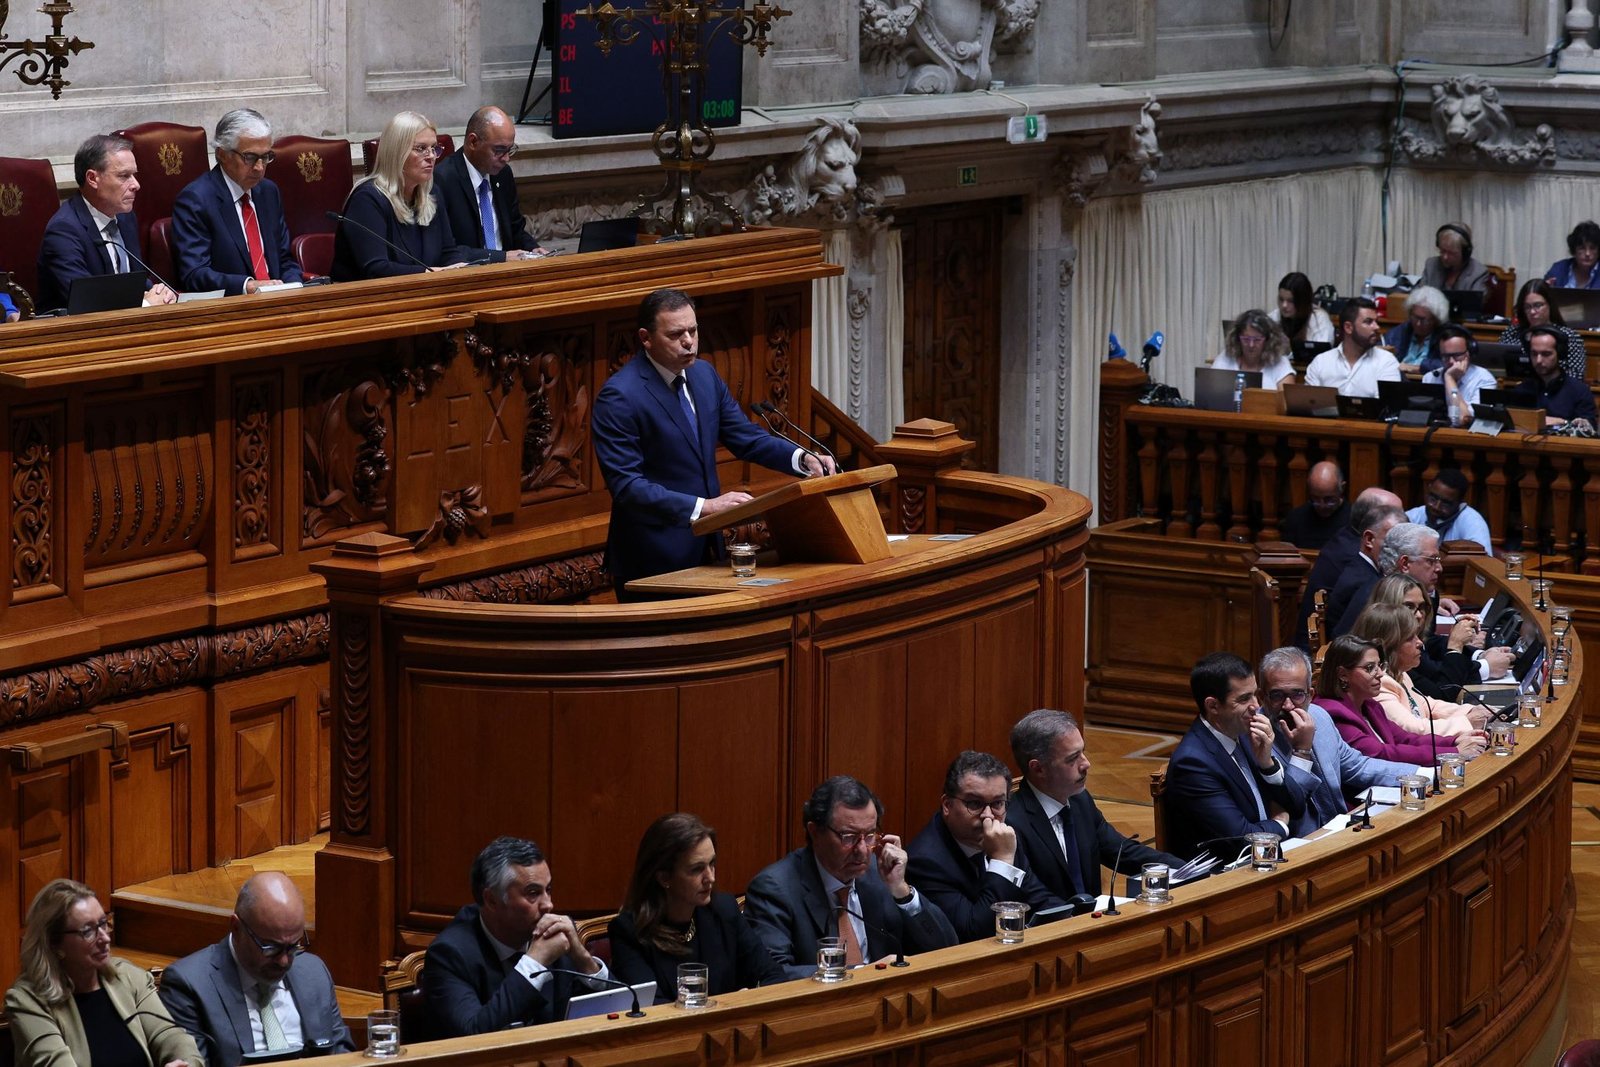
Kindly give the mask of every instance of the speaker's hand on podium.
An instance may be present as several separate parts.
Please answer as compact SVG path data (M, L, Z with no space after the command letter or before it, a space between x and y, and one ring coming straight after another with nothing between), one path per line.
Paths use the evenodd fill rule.
M702 517L712 515L726 511L748 502L753 499L750 494L740 491L731 491L714 498L710 498L705 500L700 513Z
M837 466L832 456L823 455L807 452L801 456L801 464L807 477L814 477L833 474L837 473Z

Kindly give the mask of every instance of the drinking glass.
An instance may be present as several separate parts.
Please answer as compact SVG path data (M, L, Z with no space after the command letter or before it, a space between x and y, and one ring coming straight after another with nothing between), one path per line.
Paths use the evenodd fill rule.
M1526 694L1519 695L1518 704L1518 719L1517 726L1525 728L1538 728L1541 724L1543 700L1538 694Z
M1251 865L1253 870L1260 872L1272 871L1281 860L1279 835L1266 832L1255 832L1245 835L1251 850Z
M757 570L757 546L741 542L729 546L728 550L731 569L733 576L743 578L755 577Z
M818 970L813 976L815 980L826 983L845 981L849 976L845 966L846 954L840 937L824 937L818 939Z
M1160 863L1149 863L1142 866L1142 891L1137 899L1140 903L1150 906L1161 906L1170 902L1170 870L1167 865Z
M1400 792L1401 810L1416 811L1424 810L1426 802L1428 779L1421 775L1405 775L1398 778Z
M1014 944L1023 942L1026 928L1026 916L1030 906L1026 902L1012 901L999 901L991 905L995 915L996 940L1003 944Z
M1503 557L1505 572L1505 580L1510 581L1518 581L1523 579L1522 569L1524 558L1521 553L1506 553Z
M1466 774L1466 762L1460 754L1451 753L1440 756L1438 769L1439 783L1442 789L1458 789L1464 787Z
M710 1003L708 996L709 981L708 966L703 963L682 963L677 966L677 1006L687 1010L694 1010L708 1007Z
M365 1055L374 1058L394 1058L400 1054L401 1048L399 1040L400 1028L400 1018L398 1010L377 1010L367 1014L367 1046Z
M1515 742L1514 724L1500 721L1494 721L1489 724L1490 744L1490 753L1497 757L1505 757L1511 755Z

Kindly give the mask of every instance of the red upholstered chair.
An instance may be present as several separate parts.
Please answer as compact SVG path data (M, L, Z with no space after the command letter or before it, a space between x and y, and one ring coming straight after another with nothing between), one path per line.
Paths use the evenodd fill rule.
M134 209L140 221L142 244L147 246L154 221L171 217L176 198L185 186L206 172L211 164L204 128L150 121L114 133L132 142L140 187L136 195Z
M372 138L363 142L363 151L364 173L369 176L372 172L379 138ZM450 155L456 150L452 135L441 132L438 135L438 143L443 150L440 159Z
M334 253L334 233L307 233L292 239L291 248L303 274L308 277L313 275L326 276L331 273L331 265Z
M61 203L52 167L47 160L0 157L0 270L8 271L32 296L38 293L36 261L45 228Z
M155 221L150 227L149 236L144 246L144 256L146 263L158 276L156 280L177 285L175 263L171 243L171 217L165 217Z
M1557 1060L1556 1067L1600 1067L1600 1039L1585 1039L1568 1048Z
M349 142L342 139L324 139L298 135L281 137L273 143L274 162L267 167L267 175L279 188L282 195L287 225L292 239L311 234L332 233L337 225L325 216L328 211L341 211L353 185L353 172Z

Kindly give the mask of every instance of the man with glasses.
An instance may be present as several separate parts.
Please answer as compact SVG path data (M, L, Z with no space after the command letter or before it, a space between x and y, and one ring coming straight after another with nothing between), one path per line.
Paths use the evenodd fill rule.
M1168 762L1165 788L1161 798L1167 848L1187 859L1205 852L1229 860L1245 846L1244 835L1263 831L1285 839L1306 814L1305 786L1291 776L1274 751L1274 725L1261 710L1254 671L1248 663L1233 653L1215 652L1201 659L1191 671L1191 690L1198 716Z
M1393 786L1398 776L1432 772L1412 765L1368 757L1346 744L1326 710L1312 702L1312 662L1299 648L1287 647L1272 650L1262 658L1257 675L1266 710L1275 725L1274 748L1280 763L1287 767L1287 774L1301 785L1307 795L1306 813L1290 827L1294 836L1304 836L1343 812L1371 786Z
M1329 600L1329 618L1332 625L1327 639L1348 633L1366 606L1380 577L1393 574L1406 574L1420 582L1431 598L1436 597L1436 586L1443 569L1439 535L1427 526L1412 522L1401 522L1392 526L1385 534L1375 562L1375 569L1357 585L1347 588L1339 604L1339 614L1335 623L1333 596ZM1451 601L1446 606L1450 614L1455 614L1456 605Z
M307 952L304 902L293 882L281 872L261 872L241 886L226 938L174 963L164 971L159 995L174 1020L192 1034L208 1067L235 1067L247 1052L286 1052L307 1048L320 1053L350 1052L356 1048L339 1010L331 975L322 960Z
M1381 558L1389 532L1405 522L1405 512L1398 506L1373 512L1369 523L1361 533L1358 553L1343 569L1327 594L1325 602L1325 626L1321 638L1324 643L1346 632L1369 598L1373 588L1383 574Z
M435 192L458 241L484 250L492 262L538 258L547 254L527 230L519 201L515 179L508 164L515 150L515 127L509 116L497 106L484 106L470 117L461 149L437 163L434 176Z
M921 896L907 881L907 856L897 836L881 832L882 802L867 786L851 776L839 775L816 787L802 810L808 844L762 870L747 886L745 912L769 951L790 978L807 978L817 970L819 938L839 937L849 967L957 944L956 932L937 905Z
M1490 557L1494 554L1489 527L1481 513L1463 501L1469 485L1461 470L1454 468L1442 468L1427 487L1424 505L1407 510L1408 522L1425 525L1436 532L1440 542L1459 540L1473 541L1481 545Z
M1013 827L1006 822L1011 781L1007 765L989 753L966 750L956 757L947 772L941 809L909 845L909 873L925 896L942 910L963 942L982 940L994 934L993 904L999 901L1027 902L1031 914L1064 904L1032 874L1029 856Z
M262 286L302 281L302 273L292 254L280 191L266 175L267 167L273 160L271 124L258 112L244 107L228 112L219 120L215 132L217 166L188 185L174 203L171 233L177 283L184 291L201 292L224 290L228 295L253 294Z
M1066 900L1077 896L1098 897L1101 892L1101 868L1117 866L1116 873L1137 874L1145 863L1168 863L1175 869L1182 864L1176 857L1126 838L1105 820L1086 787L1091 764L1087 756L1084 736L1076 720L1065 711L1038 708L1015 723L1010 734L1011 750L1024 779L1004 816L1026 851L1031 871L1053 896Z

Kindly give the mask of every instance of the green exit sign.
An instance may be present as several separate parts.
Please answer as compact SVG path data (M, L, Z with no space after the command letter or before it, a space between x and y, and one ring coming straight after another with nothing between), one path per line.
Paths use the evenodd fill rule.
M958 187L975 186L978 182L978 170L977 166L965 166L958 169Z

